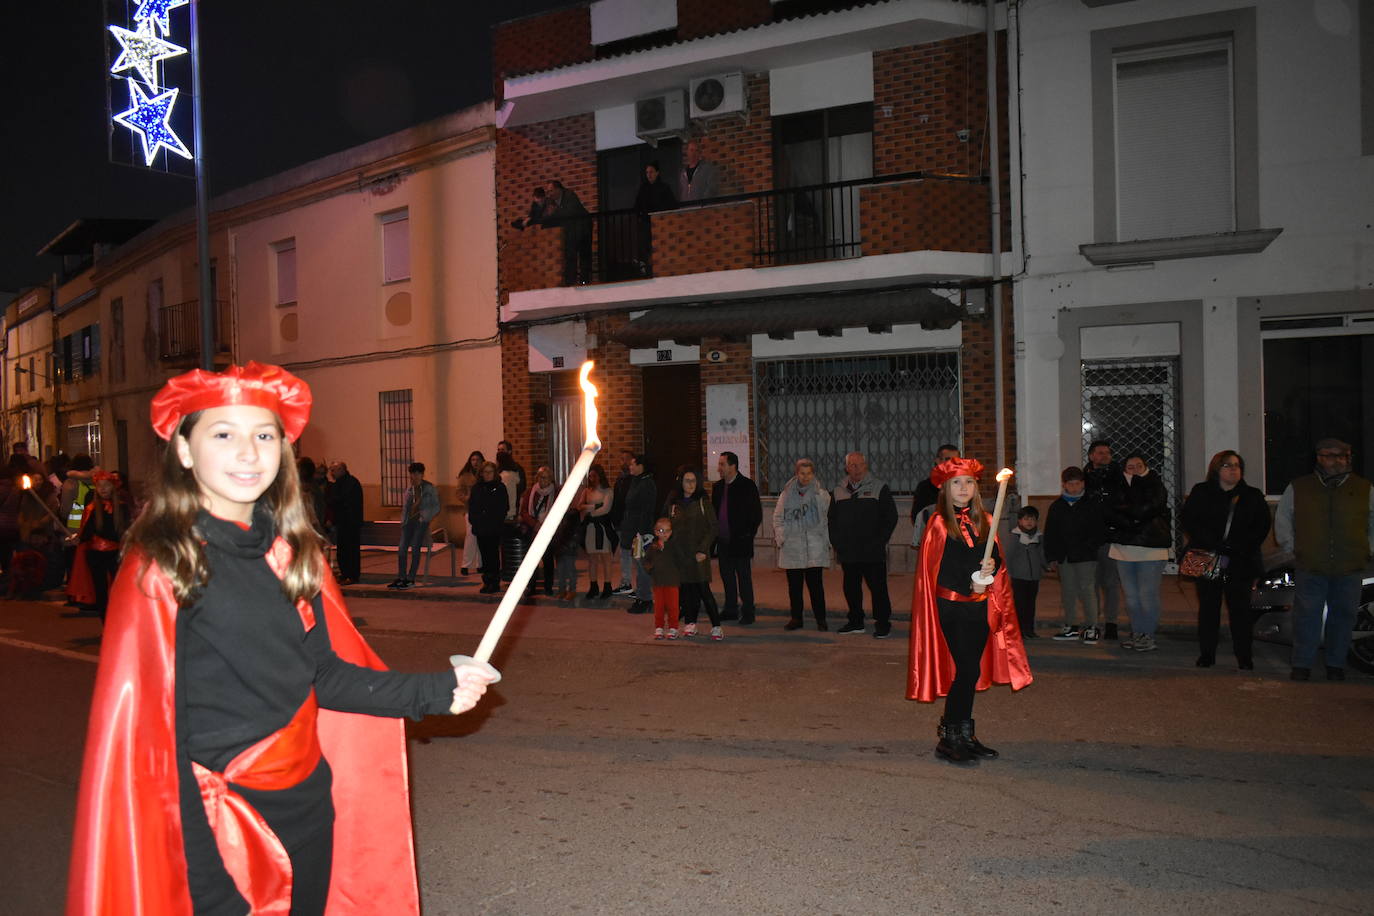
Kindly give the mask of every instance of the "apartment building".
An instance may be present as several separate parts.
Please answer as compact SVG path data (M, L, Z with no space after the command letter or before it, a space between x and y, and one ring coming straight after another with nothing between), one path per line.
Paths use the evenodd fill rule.
M994 368L994 313L1009 300L994 280L1012 264L1004 25L996 18L991 34L998 74L989 106L987 6L950 0L896 0L874 3L711 2L707 0L598 0L499 25L494 32L498 117L496 172L505 431L524 463L566 468L581 436L574 369L586 357L598 362L608 470L621 448L650 453L664 486L678 463L705 464L711 478L719 451L733 450L767 495L786 484L796 458L811 457L827 485L839 481L845 453L859 448L897 494L913 492L941 442L953 442L988 462L1015 457L1010 313L1003 314L1002 380ZM511 225L529 211L533 187L556 179L573 191L590 213L591 265L583 283L564 284L564 226L533 230ZM719 175L711 200L683 200L677 182L692 140ZM676 208L643 214L633 208L639 181L653 162L680 200ZM999 255L992 257L993 188L1001 202ZM1004 394L1000 447L995 388ZM993 109L1001 131L995 144L988 128Z

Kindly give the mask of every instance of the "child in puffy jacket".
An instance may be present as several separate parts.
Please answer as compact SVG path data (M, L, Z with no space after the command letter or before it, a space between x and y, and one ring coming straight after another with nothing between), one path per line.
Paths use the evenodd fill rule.
M660 518L653 524L653 541L643 550L642 563L650 572L652 580L654 625L654 640L678 638L679 612L679 589L685 564L694 561L685 554L683 542L673 539L672 521L667 518ZM668 628L665 635L665 608Z

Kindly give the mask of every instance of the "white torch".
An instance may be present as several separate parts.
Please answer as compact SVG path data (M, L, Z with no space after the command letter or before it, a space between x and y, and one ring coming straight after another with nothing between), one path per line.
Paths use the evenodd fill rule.
M1014 472L1009 468L1003 468L996 476L999 486L984 554L984 561L991 559L994 542L1004 507L1008 483ZM994 576L983 573L981 569L972 574L972 578L975 583L987 587L993 582Z
M473 658L476 662L489 664L491 656L518 602L561 521L570 507L595 457L602 448L597 433L598 412L595 403L597 389L587 378L595 363L587 361L581 365L579 381L584 394L584 411L586 435L584 446L565 483L559 492L544 522L540 527L499 604ZM462 656L454 656L455 664L467 661Z

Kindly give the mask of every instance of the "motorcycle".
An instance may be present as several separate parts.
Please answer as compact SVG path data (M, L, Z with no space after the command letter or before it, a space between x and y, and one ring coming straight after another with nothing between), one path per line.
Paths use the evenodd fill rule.
M1276 557L1271 565L1266 564L1267 571L1257 582L1252 592L1252 609L1254 616L1254 639L1288 645L1293 643L1292 605L1295 588L1294 570L1291 557ZM1351 666L1363 672L1374 674L1374 563L1364 571L1361 593L1353 625L1348 661ZM1323 629L1327 609L1323 607Z

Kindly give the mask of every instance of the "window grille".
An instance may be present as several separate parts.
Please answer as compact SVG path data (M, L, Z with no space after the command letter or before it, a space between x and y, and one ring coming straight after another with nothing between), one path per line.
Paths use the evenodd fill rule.
M894 493L910 493L928 475L935 451L940 443L961 441L961 383L958 351L923 351L906 353L853 355L809 359L760 361L756 362L755 417L760 490L776 494L792 476L796 460L807 456L815 462L819 479L833 487L844 472L844 456L855 449L864 453L875 476L887 482Z
M408 467L414 460L412 404L412 389L379 392L379 412L381 456L382 501L384 506L401 506L409 482Z
M296 243L294 238L278 243L274 246L276 275L276 304L280 305L292 303L297 301Z
M1179 545L1178 513L1183 497L1179 464L1178 358L1174 357L1147 359L1111 359L1084 361L1081 365L1082 393L1082 454L1086 456L1090 444L1097 440L1109 440L1115 461L1121 463L1131 452L1140 452L1151 469L1160 475L1173 508L1171 520L1175 547Z

